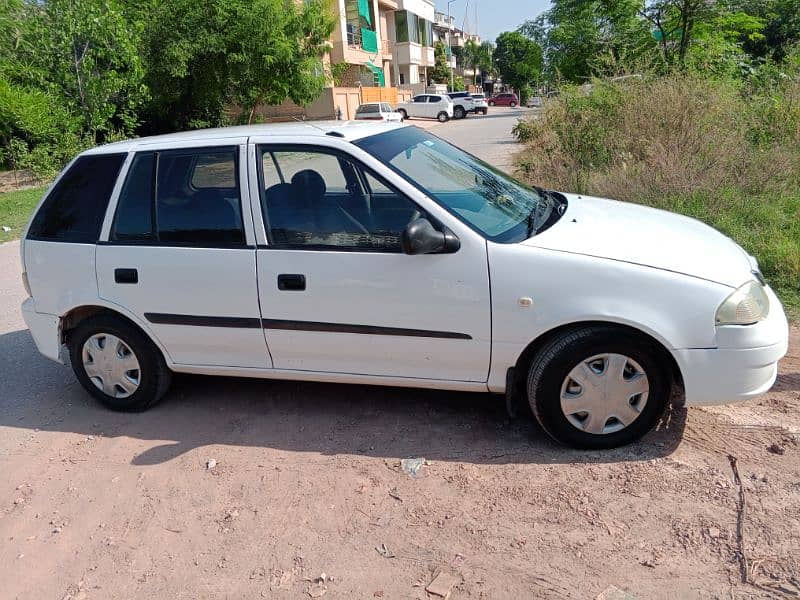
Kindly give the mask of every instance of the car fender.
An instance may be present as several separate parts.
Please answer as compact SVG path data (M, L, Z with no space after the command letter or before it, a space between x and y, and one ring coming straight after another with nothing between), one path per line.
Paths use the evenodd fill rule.
M634 328L656 340L675 357L674 350L685 348L710 348L716 345L715 311L733 289L721 284L660 269L600 258L537 248L529 254L530 245L488 243L492 305L492 356L489 383L490 391L502 391L505 387L506 370L515 365L522 354L531 343L557 328L576 323L601 322L614 323Z

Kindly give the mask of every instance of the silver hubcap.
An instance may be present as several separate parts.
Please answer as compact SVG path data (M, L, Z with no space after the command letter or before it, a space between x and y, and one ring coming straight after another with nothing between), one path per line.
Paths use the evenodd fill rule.
M125 398L135 393L140 384L141 374L139 363L137 357L126 343L116 336L105 333L98 333L87 339L83 346L82 355L83 367L88 377L97 388L109 396L119 398Z
M593 356L579 363L566 377L561 387L561 408L568 421L579 430L593 434L610 434L624 429L639 417L647 402L649 390L648 378L641 366L629 357L619 354L610 353Z

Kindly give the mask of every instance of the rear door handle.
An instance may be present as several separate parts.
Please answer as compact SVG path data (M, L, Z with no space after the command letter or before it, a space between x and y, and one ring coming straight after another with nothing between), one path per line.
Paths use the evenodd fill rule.
M119 284L138 284L138 273L137 269L129 268L118 268L114 270L115 282Z
M282 291L302 291L306 289L306 279L304 274L279 274L277 278L278 289Z

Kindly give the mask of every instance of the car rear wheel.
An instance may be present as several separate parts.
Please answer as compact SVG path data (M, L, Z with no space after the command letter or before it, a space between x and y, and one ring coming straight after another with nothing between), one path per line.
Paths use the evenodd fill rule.
M448 121L450 117L449 116L446 112L442 111L437 116L438 121L443 123Z
M488 114L488 109L484 108L483 110L482 108L482 113L484 116Z
M638 440L656 425L668 403L671 387L669 373L660 354L654 348L652 342L632 332L609 326L591 326L571 331L547 343L533 359L529 371L527 389L531 409L542 427L554 440L569 446L586 449L600 449L617 447Z
M461 107L459 106L454 108L454 118L457 119L461 119L465 117L466 115L465 110Z
M158 401L165 393L170 384L171 374L159 350L141 331L123 319L112 315L99 315L85 320L69 333L68 340L71 364L76 376L85 389L107 407L119 411L143 411Z
M511 106L512 108L517 106L517 103L515 101L511 101L509 104L510 108Z
M402 109L398 109L398 111L397 111L400 115L401 116L401 120L405 120L409 118L406 111Z

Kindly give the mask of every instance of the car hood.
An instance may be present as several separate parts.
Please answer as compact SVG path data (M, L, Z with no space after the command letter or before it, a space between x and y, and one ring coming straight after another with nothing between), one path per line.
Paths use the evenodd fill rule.
M747 253L731 239L697 220L665 211L630 203L591 197L564 194L569 203L566 212L556 224L539 234L522 242L524 245L621 261L670 271L704 279L736 288L752 277L753 264Z

